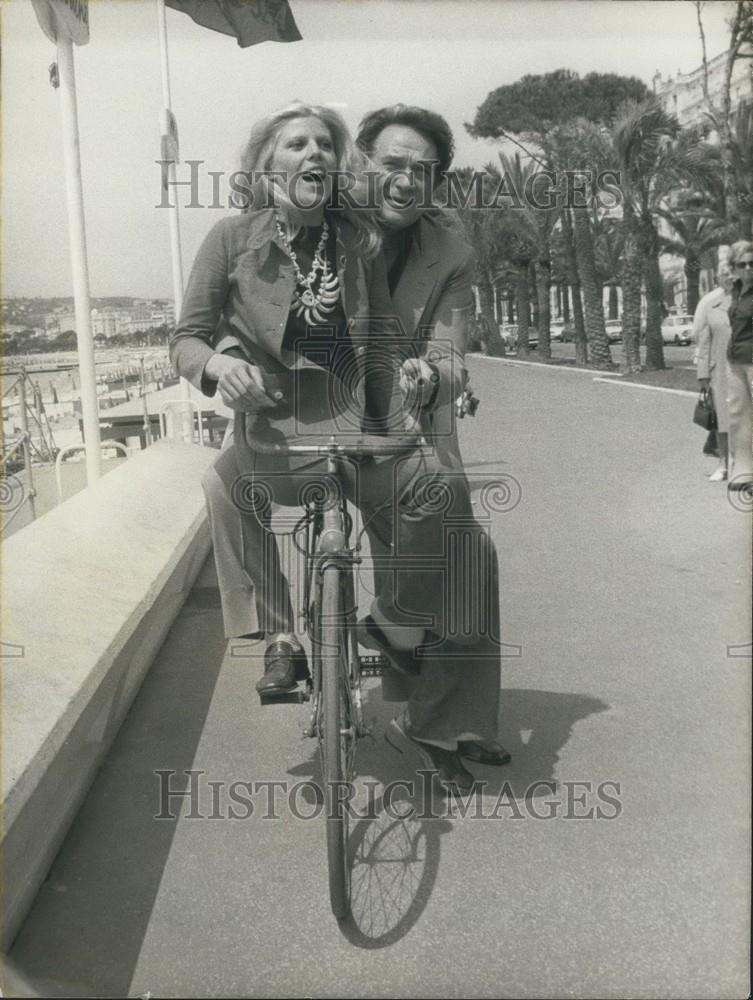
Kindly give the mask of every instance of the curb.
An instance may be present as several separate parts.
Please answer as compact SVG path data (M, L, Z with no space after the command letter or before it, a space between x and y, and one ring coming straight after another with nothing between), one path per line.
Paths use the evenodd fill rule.
M504 357L496 357L472 352L468 352L466 356L476 358L487 361L511 365L524 365L535 366L551 370L584 373L592 375L597 369L590 368L586 369L567 365L559 365L542 362L519 359ZM615 372L612 377L617 378L622 378L621 373Z
M622 373L615 372L602 376L594 376L593 381L597 383L612 383L635 388L662 392L696 398L697 392L689 390L684 390L629 381L625 381ZM515 359L504 357L491 357L487 355L470 352L466 356L510 365L527 365L545 368L551 371L562 371L582 373L592 375L596 369L591 368L585 369L578 367L559 365L554 365L542 362Z
M592 380L597 383L618 384L622 386L652 391L655 391L684 396L696 398L699 393L688 390L684 390L629 381L616 381L612 378L602 377L596 377Z

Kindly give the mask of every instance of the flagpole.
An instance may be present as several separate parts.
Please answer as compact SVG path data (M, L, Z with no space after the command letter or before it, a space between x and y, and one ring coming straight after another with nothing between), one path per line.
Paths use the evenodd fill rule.
M71 36L63 30L57 32L57 61L60 85L61 114L66 191L76 327L87 479L89 486L101 476L100 432L96 388L96 375L91 320L91 313L81 170L73 46Z
M178 203L170 204L169 192L176 189L176 160L171 158L167 165L168 189L168 213L175 317L177 322L182 306L184 287ZM156 0L161 67L163 102L163 110L161 118L161 135L169 136L172 113L166 18L166 9L164 0ZM189 383L181 377L182 399L190 399Z

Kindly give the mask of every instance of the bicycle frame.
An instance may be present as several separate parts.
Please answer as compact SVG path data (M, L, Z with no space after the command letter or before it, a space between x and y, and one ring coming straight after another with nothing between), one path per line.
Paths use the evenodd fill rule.
M342 462L377 455L397 455L420 444L419 435L404 435L401 439L361 438L351 445L341 444L333 435L327 443L285 446L257 441L254 449L247 437L243 415L237 414L236 435L240 456L245 449L273 455L293 454L326 457L327 473L323 495L315 501L313 514L307 506L304 599L302 614L312 646L312 678L306 682L306 694L294 700L312 700L312 709L306 735L318 738L327 809L326 826L331 908L338 921L349 913L348 813L340 797L341 785L352 783L357 739L366 733L363 723L360 687L362 664L369 675L381 673L385 664L380 657L359 657L355 627L355 586L353 568L360 560L360 545L349 545L353 523L347 511L344 489L340 490Z
M353 567L360 562L360 545L349 547L352 522L347 512L346 502L327 480L326 494L319 503L322 509L314 511L312 518L313 530L307 533L306 562L302 615L312 646L313 667L311 685L312 712L308 727L304 729L305 736L318 736L318 715L320 703L322 668L320 622L312 620L311 609L312 581L314 593L314 606L320 609L322 605L322 588L325 569L333 564L339 566L345 579L345 573L350 575L349 595L354 593L353 578ZM328 457L327 472L335 481L339 482L339 464L343 459L331 453ZM350 670L357 673L350 681L357 684L358 661L356 644L352 643L348 658ZM361 735L360 703L356 706L357 716L357 735Z

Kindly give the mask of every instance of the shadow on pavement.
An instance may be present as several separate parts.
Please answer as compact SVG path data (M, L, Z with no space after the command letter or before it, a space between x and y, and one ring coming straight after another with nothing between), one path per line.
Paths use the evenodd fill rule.
M192 768L226 647L211 555L148 674L95 781L10 952L16 973L29 979L29 986L40 984L41 996L127 996L178 823L183 800L173 797L170 806L174 818L155 819L160 810L160 787L155 771L166 761L176 772L170 782L170 792L178 794L189 782L183 770Z
M432 818L423 820L420 811L414 811L410 800L402 800L387 808L382 800L376 803L373 815L357 822L350 835L351 871L351 916L340 924L341 931L352 945L370 950L388 947L406 935L419 919L429 901L440 867L440 836L453 828L449 821Z
M364 701L364 720L373 725L373 737L362 740L357 754L355 795L351 802L350 839L351 888L351 916L340 924L341 933L354 945L365 949L380 949L396 943L410 931L425 910L435 884L440 864L442 835L454 831L453 819L463 815L432 784L428 772L421 770L420 758L396 753L381 738L387 724L402 706L398 703L381 701L379 686L369 686ZM538 782L552 781L560 752L565 745L576 722L610 707L602 700L588 695L511 688L502 692L500 739L513 756L511 764L500 768L469 764L480 785L471 803L483 796L500 795L519 800L549 793L546 787L530 789ZM318 752L313 745L309 758L287 771L293 776L307 778L321 789L323 781ZM466 814L473 815L478 808L472 803Z
M485 791L491 793L499 791L506 781L516 798L524 798L528 789L537 781L552 781L560 752L567 743L574 725L588 716L608 710L610 705L591 695L522 689L502 689L499 725L499 739L513 757L511 763L501 768L472 764L472 770L476 776L487 783Z

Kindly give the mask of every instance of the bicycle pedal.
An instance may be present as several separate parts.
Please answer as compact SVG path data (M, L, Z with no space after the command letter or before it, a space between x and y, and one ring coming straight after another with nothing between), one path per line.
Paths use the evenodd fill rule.
M299 704L310 700L310 695L308 691L300 688L296 688L291 691L277 694L263 695L259 695L261 705L264 706L282 704L291 704L289 703Z
M359 668L362 677L379 677L391 669L389 661L383 655L368 655L364 656L359 656Z

